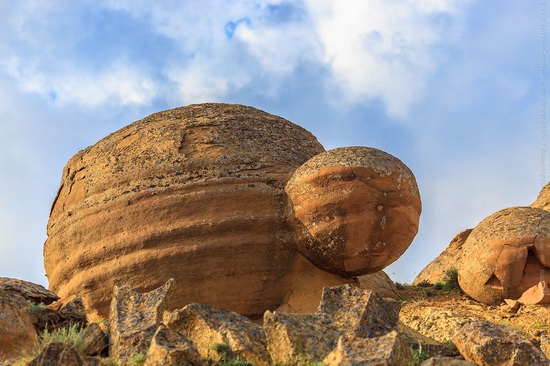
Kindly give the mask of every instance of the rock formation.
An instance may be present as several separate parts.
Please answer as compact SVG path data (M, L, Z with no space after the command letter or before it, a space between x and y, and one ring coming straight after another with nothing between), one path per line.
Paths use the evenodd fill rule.
M348 277L379 271L397 259L408 248L417 232L421 210L421 203L418 188L413 174L400 160L389 154L376 149L364 147L347 147L331 150L314 156L295 171L285 189L290 199L295 219L294 223L298 234L297 246L300 253L312 263L326 271Z
M550 210L550 182L549 182L542 188L537 198L531 205L531 207L536 208L540 208L546 210Z
M463 245L463 251L458 268L460 286L468 295L481 302L492 304L500 302L506 298L517 299L528 289L536 285L541 281L550 282L550 212L541 209L528 207L513 207L496 212L485 219L475 227Z
M305 311L318 301L323 287L354 282L353 276L377 272L398 258L408 247L417 231L421 207L420 197L413 174L400 160L379 150L362 147L342 148L323 153L324 149L309 132L286 120L251 107L222 104L200 104L156 113L119 130L71 158L64 170L60 188L52 206L44 252L45 267L51 289L65 299L79 293L87 308L104 317L108 315L112 287L125 282L143 291L157 287L171 277L186 285L177 287L173 309L194 302L220 307L259 319L266 309L274 310L281 306Z
M64 170L60 188L52 207L44 253L45 267L51 289L62 297L80 293L88 309L95 309L104 316L108 314L112 286L122 283L129 283L142 290L151 290L173 277L184 285L177 288L175 307L195 302L221 306L251 316L261 316L265 309L277 307L286 295L285 281L296 255L292 233L284 218L284 186L296 168L324 149L314 137L304 129L284 119L250 107L221 104L204 104L178 108L154 114L117 131L71 158Z

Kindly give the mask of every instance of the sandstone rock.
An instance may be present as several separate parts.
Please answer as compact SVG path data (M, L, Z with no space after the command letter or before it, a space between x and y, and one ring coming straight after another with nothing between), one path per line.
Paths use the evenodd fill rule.
M167 326L192 340L203 358L215 358L216 354L213 349L214 344L226 344L229 348L231 353L240 358L249 360L258 365L270 365L270 357L267 351L267 344L265 332L262 328L245 317L230 311L202 304L189 304L183 308L164 314L163 321Z
M513 207L496 212L485 219L473 230L464 244L462 258L459 263L459 284L463 291L478 301L489 304L501 302L505 298L518 299L524 291L542 281L550 282L550 216L550 212L538 208L522 207Z
M523 336L511 329L507 327L486 322L468 322L458 328L452 338L453 343L457 346L463 357L467 360L479 365L493 366L504 365L514 365L521 366L528 365L532 366L541 365L548 365L548 360L543 353L537 349Z
M59 299L59 297L54 293L44 288L43 286L29 282L17 279L2 277L0 277L0 289L5 291L18 293L27 300L37 304L43 303L43 304L47 305Z
M315 156L301 166L294 172L285 189L290 199L292 222L298 233L298 249L301 254L319 268L346 277L350 277L379 271L397 259L407 249L417 232L421 210L421 200L415 179L408 167L395 157L380 150L364 147L349 147L335 149Z
M31 318L28 312L29 304L20 293L4 290L0 290L0 362L4 356L6 358L19 355L33 345L36 335Z
M154 114L121 129L75 155L66 165L48 223L48 237L44 247L44 261L50 289L63 298L73 294L81 294L88 311L96 310L106 318L114 284L127 283L142 291L152 290L171 277L186 285L177 288L173 309L195 302L222 307L249 316L261 316L266 309L276 309L288 292L288 275L296 254L293 233L285 218L285 184L296 168L323 149L314 137L304 129L284 119L250 107L224 104L202 104L178 108Z
M27 364L29 366L63 365L64 366L101 366L101 362L99 358L87 357L82 356L75 348L66 345L62 343L54 342L47 345L40 353L37 357Z
M401 322L410 328L424 335L440 342L448 341L454 333L456 327L461 325L468 321L469 319L451 310L441 308L437 306L427 306L424 304L419 305L414 303L408 303L403 306L399 315Z
M81 332L81 336L86 345L81 353L91 356L99 355L103 354L107 350L109 345L109 341L105 333L97 323L89 323Z
M423 283L427 283L434 284L442 282L444 281L446 271L458 267L458 262L462 254L462 246L468 237L472 230L473 229L467 229L457 234L451 241L447 248L436 258L424 268L411 284L416 286Z
M536 208L538 208L546 210L550 210L550 183L549 181L542 189L539 194L537 198L531 205L531 207Z
M517 301L521 304L527 305L542 304L546 304L550 303L550 289L547 285L545 281L540 281L538 284L526 290Z
M505 303L508 305L509 311L510 313L514 313L514 314L518 312L522 304L517 300L511 299L504 299Z
M374 273L355 277L359 288L365 290L371 290L377 293L382 297L396 299L399 297L397 288L395 284L387 274L383 271L379 271Z
M191 366L207 366L206 362L202 360L197 348L195 344L188 338L179 334L175 331L171 330L163 324L161 324L154 335L149 349L147 353L147 357L144 366L155 366L159 365L170 366L178 366L182 365Z
M412 352L396 330L382 336L374 338L344 337L340 337L336 347L323 361L323 365L330 366L338 366L389 365L408 365L414 363Z
M421 363L420 366L475 366L475 364L465 360L462 360L450 357L433 357Z
M119 287L115 286L111 305L110 316L110 329L109 350L110 356L118 360L124 360L133 355L139 353L146 353L149 348L152 338L159 326L162 320L163 312L167 309L172 293L175 280L171 279L162 286L148 293L139 293L129 286L125 285Z
M358 338L369 338L373 339L384 336L390 333L396 328L399 311L399 302L389 299L384 299L374 292L362 290L349 284L324 290L322 299L316 314L296 314L274 313L267 311L264 315L264 326L267 336L268 350L274 363L295 364L306 361L311 362L320 362L336 348L340 336ZM346 354L349 342L334 356Z
M86 312L81 298L77 296L72 298L71 300L64 304L61 302L54 302L46 308L36 310L33 314L33 323L36 329L41 332L47 329L51 332L56 329L63 328L67 328L74 324L80 325L78 326L83 329L87 322Z

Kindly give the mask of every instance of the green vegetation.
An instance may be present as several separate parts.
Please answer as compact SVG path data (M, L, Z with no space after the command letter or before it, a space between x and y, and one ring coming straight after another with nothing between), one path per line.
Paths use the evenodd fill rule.
M446 270L444 274L442 282L437 283L434 285L434 289L443 291L448 292L457 291L461 291L458 281L458 270L454 268L449 268L451 269Z
M395 282L395 284L398 290L404 290L406 288L410 287L410 284L405 283Z
M413 364L411 365L415 366L419 365L424 361L430 358L430 356L425 352L424 352L421 344L418 344L418 346L411 346L411 350L413 357Z
M254 366L254 364L247 360L243 360L238 357L233 357L233 353L229 345L225 343L214 343L212 346L212 350L217 353L218 359L217 361L209 360L218 366Z
M146 354L142 353L137 353L132 356L127 360L127 364L131 366L140 366L144 364L146 360Z
M80 352L84 349L86 345L80 333L80 328L78 324L74 324L67 328L60 328L50 332L46 329L39 340L37 340L37 347L39 352L45 348L49 344L55 342L59 342L72 347L76 349Z
M29 300L26 301L29 303L28 313L31 315L34 315L41 312L42 311L48 307L43 303L35 303Z

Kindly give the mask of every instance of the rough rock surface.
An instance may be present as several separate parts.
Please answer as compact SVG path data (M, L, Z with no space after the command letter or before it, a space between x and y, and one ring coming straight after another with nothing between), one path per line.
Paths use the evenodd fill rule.
M408 365L412 358L412 354L410 349L400 334L396 330L382 336L374 338L348 337L340 337L336 347L323 361L323 365L330 366L334 366L393 365Z
M85 308L81 298L77 296L67 301L67 303L55 302L45 308L36 310L33 314L33 324L40 333L46 329L51 332L56 329L69 327L74 324L76 324L83 328L87 322L87 317Z
M296 168L324 149L308 131L286 120L251 107L223 104L202 104L178 108L154 114L123 128L80 152L70 159L64 170L59 191L53 203L48 226L48 237L44 247L44 261L50 289L63 298L76 294L81 295L87 308L96 310L107 318L113 285L127 283L142 291L152 290L173 276L186 286L178 286L173 309L195 302L223 307L245 315L260 316L267 309L275 309L286 295L288 272L292 267L296 252L292 231L284 217L286 200L284 186Z
M457 329L455 334L453 335L452 340L466 360L470 361L478 365L489 366L507 365L521 366L528 365L532 366L541 365L548 365L548 360L544 354L538 350L524 337L515 331L507 327L486 322L468 322Z
M462 360L450 357L433 357L421 363L420 366L475 366L475 364L465 360Z
M473 229L467 229L457 234L451 241L447 248L437 257L424 268L414 280L412 284L417 285L424 283L435 284L443 281L447 270L458 267L458 262L462 254L462 247L472 230Z
M28 311L30 305L23 296L18 293L4 290L0 290L0 362L5 357L11 357L20 353L26 350L33 345L36 334L31 318Z
M226 344L229 348L229 352L238 357L249 360L258 365L270 365L270 357L267 351L267 344L265 332L262 328L245 317L230 311L203 304L190 304L180 309L169 312L164 312L163 323L168 327L187 337L193 341L202 357L206 358L215 357L213 344Z
M389 154L373 148L361 147L348 147L335 149L314 156L295 171L285 189L289 197L292 222L298 234L297 246L300 253L315 265L329 272L348 277L377 272L396 260L408 248L417 232L421 210L421 202L419 192L413 173L400 160Z
M162 321L163 313L167 308L172 295L175 280L171 279L162 286L148 293L138 293L133 288L128 285L118 286L114 288L109 320L110 322L109 351L111 356L118 360L124 360L138 353L146 353L149 348L152 338Z
M528 207L512 207L497 212L486 218L474 228L463 246L463 253L458 268L460 287L470 296L478 301L490 304L500 302L506 298L515 299L519 298L525 290L536 285L541 281L550 282L550 224L550 212L541 209Z
M99 358L89 357L84 357L74 348L58 342L52 342L43 349L38 356L27 364L29 366L63 365L64 366L101 366L101 362Z
M550 303L550 289L545 281L541 281L536 285L526 290L522 295L517 301L518 303L526 305L542 304L546 304Z
M379 271L374 273L360 276L356 277L356 283L358 287L364 290L371 290L375 292L381 296L387 298L397 299L398 295L397 288L393 280L383 271Z
M542 189L539 194L537 198L531 205L531 207L536 208L538 208L546 210L550 210L550 183L549 181Z
M358 347L369 344L373 350L377 344L384 349L395 347L400 348L400 345L391 345L382 338L396 329L399 311L399 302L391 299L384 299L372 291L361 290L351 285L346 285L337 287L325 289L317 314L291 314L266 312L264 316L264 328L267 335L268 350L274 363L295 364L305 361L312 362L320 362L337 348L340 337L346 337L339 350L330 358L334 363L341 358L354 358ZM372 341L352 340L356 338L369 339Z
M424 335L440 342L445 342L449 340L454 332L454 329L468 321L468 318L448 308L441 308L435 304L430 306L422 303L410 303L405 306L403 306L399 315L400 321L408 327Z
M54 293L46 289L42 286L37 284L21 280L12 278L0 277L0 290L19 293L21 295L27 300L37 304L44 303L42 304L48 305L60 298Z
M108 337L97 323L89 323L80 333L83 340L86 345L82 351L83 354L91 356L101 355L108 349L109 343Z
M147 357L144 366L156 366L160 365L169 366L178 366L182 365L191 366L206 366L207 364L201 357L195 344L188 338L176 332L161 324L154 335L149 349L147 353Z

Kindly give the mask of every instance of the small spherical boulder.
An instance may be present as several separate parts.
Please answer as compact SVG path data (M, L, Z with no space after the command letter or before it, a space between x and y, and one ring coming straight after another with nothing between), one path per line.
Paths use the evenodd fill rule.
M306 162L294 172L285 189L289 198L289 215L297 233L297 246L300 253L312 263L323 270L346 277L355 276L379 271L399 258L410 245L418 230L421 207L421 201L415 177L408 167L397 158L381 150L365 147L346 147L331 150L317 155Z
M463 245L463 253L458 264L459 280L460 287L470 296L476 300L488 304L496 304L507 298L516 299L520 297L524 291L542 281L550 282L550 212L541 209L529 207L512 207L498 211L481 221L472 231Z

